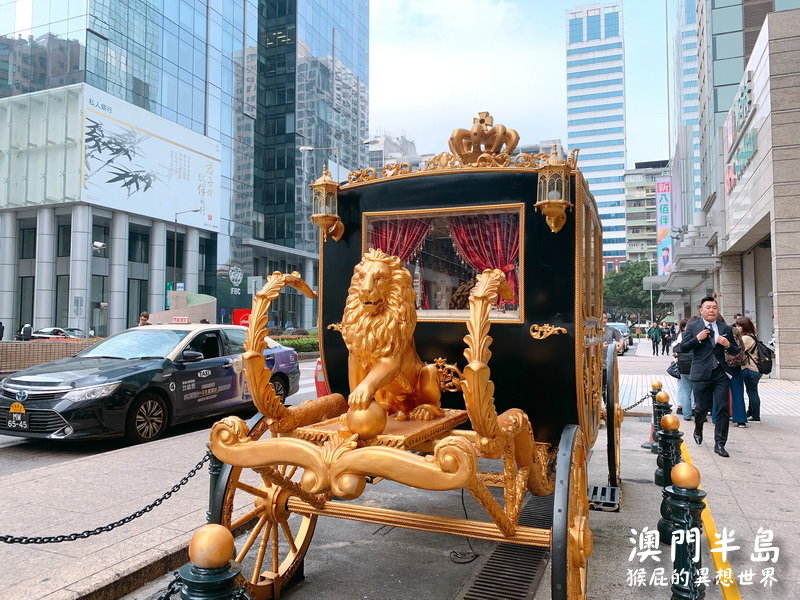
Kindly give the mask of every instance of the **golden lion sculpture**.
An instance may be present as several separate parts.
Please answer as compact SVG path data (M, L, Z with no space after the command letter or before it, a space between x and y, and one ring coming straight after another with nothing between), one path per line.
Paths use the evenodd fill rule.
M416 352L413 336L416 324L415 295L410 274L398 257L388 255L381 250L369 249L355 269L350 285L342 322L333 327L341 333L349 352L348 371L350 391L348 402L352 410L366 410L373 399L390 414L396 413L396 420L430 420L444 415L440 403L441 392L435 365L423 363Z

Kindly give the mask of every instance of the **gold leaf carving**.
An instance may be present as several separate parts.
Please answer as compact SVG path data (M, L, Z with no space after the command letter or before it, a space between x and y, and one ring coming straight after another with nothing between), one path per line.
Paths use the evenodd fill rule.
M530 329L530 334L532 338L539 340L544 339L553 335L559 335L568 333L567 329L549 324L540 325L536 324L533 324Z
M413 169L410 163L406 162L399 163L391 164L384 165L382 169L383 177L392 177L400 175L404 175L412 173Z
M461 168L462 165L458 158L447 152L443 152L426 161L424 165L421 169L423 171L428 171Z
M373 180L377 178L377 172L375 168L370 167L360 170L353 171L348 174L348 183L352 184L357 183Z

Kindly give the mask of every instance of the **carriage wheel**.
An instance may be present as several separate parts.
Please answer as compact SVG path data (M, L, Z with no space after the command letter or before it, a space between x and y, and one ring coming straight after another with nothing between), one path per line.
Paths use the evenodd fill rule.
M552 600L584 600L586 596L588 558L592 551L593 539L589 524L589 507L587 493L586 450L582 432L577 425L567 425L562 433L559 445L556 469L556 483L553 514L551 584Z
M605 391L606 407L607 451L609 475L609 486L616 487L621 487L621 461L620 454L621 426L624 414L619 403L619 383L618 362L616 353L611 346L607 355Z
M220 476L211 521L216 522L244 537L244 542L238 543L235 560L241 564L240 583L253 600L280 599L281 591L297 575L302 575L302 563L314 533L317 517L296 514L288 510L287 503L290 493L280 488L253 470L225 465ZM250 423L251 427L249 435L252 439L259 439L267 429L266 420L257 414ZM298 482L303 472L302 468L289 465L275 465L275 469L283 476Z

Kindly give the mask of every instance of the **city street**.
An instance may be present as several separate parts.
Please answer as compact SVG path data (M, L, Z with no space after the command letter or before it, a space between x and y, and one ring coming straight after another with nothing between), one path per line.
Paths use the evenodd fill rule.
M208 424L201 424L156 442L133 447L105 444L70 449L68 445L19 443L8 438L0 456L5 473L0 478L0 535L50 535L90 529L119 519L143 507L179 480L204 452ZM40 546L7 545L6 559L16 565L0 595L2 600L35 599L117 598L153 600L163 592L174 569L185 562L185 549L192 534L206 519L208 474L206 468L161 506L130 524L85 540ZM698 446L691 442L687 449L700 470L718 530L732 529L741 548L751 548L759 526L774 530L781 553L775 572L779 582L774 588L740 586L742 598L796 600L792 586L800 584L800 573L792 541L800 532L795 500L800 490L800 455L791 440L800 421L796 401L800 387L795 382L764 380L764 422L731 433L731 460L718 459L708 445ZM306 580L286 594L285 598L343 600L355 597L383 600L417 596L464 599L474 577L488 561L495 544L472 539L476 561L459 565L449 559L451 551L469 551L467 539L320 517L306 561ZM628 569L647 567L648 577L661 563L631 564L630 530L655 526L661 491L652 484L655 456L639 447L647 439L650 418L627 416L622 431L623 510L619 513L590 513L595 548L590 561L589 598L639 599L668 598L668 590L628 584ZM425 493L386 481L368 489L364 501L384 507L454 516L480 516L480 510L467 493L463 509L459 493ZM652 380L660 377L668 391L675 385L664 373L669 357L651 357L649 345L634 346L620 361L623 407L642 397ZM589 483L603 483L606 474L604 433L602 429L589 464ZM313 397L313 361L304 362L301 391L291 402ZM751 565L759 572L764 565L747 562L748 551L729 560L737 572ZM550 599L548 570L537 593L526 598ZM718 587L711 587L707 598L721 598ZM635 410L647 415L647 402ZM705 553L704 565L711 565L710 555Z
M35 468L53 465L96 454L123 448L127 445L122 439L76 442L70 442L43 440L34 440L0 435L0 477L6 475ZM313 378L315 360L300 363L301 378L299 391L288 399L288 404L295 404L311 398L315 396ZM218 418L209 418L177 426L168 430L166 437L179 437L196 431L207 430ZM239 414L243 418L249 418L253 413L244 412Z

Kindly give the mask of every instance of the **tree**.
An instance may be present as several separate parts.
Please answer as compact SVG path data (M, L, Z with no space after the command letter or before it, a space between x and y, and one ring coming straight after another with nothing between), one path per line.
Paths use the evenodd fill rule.
M650 272L647 261L630 261L621 265L618 271L606 274L604 280L604 306L607 313L618 315L628 315L634 313L647 316L645 320L650 320L650 291L643 288L643 278L649 276ZM653 291L654 301L653 310L657 321L671 311L671 305L654 303L659 291Z

